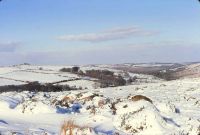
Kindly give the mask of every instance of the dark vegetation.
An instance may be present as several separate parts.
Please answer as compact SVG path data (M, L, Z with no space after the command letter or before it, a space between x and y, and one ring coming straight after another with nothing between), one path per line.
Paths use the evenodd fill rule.
M161 65L162 66L150 66L146 67L140 66L141 65L135 66L134 64L129 66L119 65L116 67L114 67L115 69L122 70L133 73L143 74L152 75L161 79L167 80L168 81L172 80L179 79L179 77L176 73L185 69L184 65L176 63L172 64L168 63L158 63L156 64L161 64ZM162 65L162 64L171 64L169 65Z
M117 86L121 86L126 85L127 82L126 81L123 77L119 75L115 75L114 72L107 70L86 70L85 74L84 72L80 70L80 67L75 67L77 66L70 68L63 68L59 70L62 72L68 72L75 73L82 76L85 76L97 79L99 79L96 81L100 83L100 87L109 87L113 86L113 87ZM131 81L133 80L128 80Z
M49 83L45 84L41 84L38 82L29 82L31 83L20 85L12 85L0 86L0 92L9 92L14 91L18 92L25 91L40 92L57 92L61 91L76 90L76 88L73 88L67 85L54 85Z
M136 95L132 97L131 100L134 101L144 100L149 102L152 103L154 102L149 98L145 96L141 95Z
M117 86L121 86L126 85L126 81L123 77L119 75L115 75L114 72L107 70L87 70L85 74L87 76L98 79L98 82L101 84L100 87L104 87Z
M179 78L174 75L176 73L173 71L168 71L170 70L164 72L160 71L149 73L149 74L154 76L168 81L173 80L175 80Z
M78 73L80 69L80 67L75 66L71 68L63 68L59 70L62 72L67 72Z
M59 72L71 72L72 68L63 68L59 70L61 71Z
M127 84L127 82L123 77L119 75L115 75L114 72L107 70L87 70L85 74L83 71L81 71L79 67L73 67L71 68L63 68L59 70L62 72L69 72L77 74L81 76L94 78L98 80L95 80L101 85L98 87L109 87L122 86ZM52 83L48 83L42 84L36 81L37 82L28 82L27 84L17 85L10 85L0 86L0 92L9 92L14 91L19 92L23 91L40 92L54 92L65 91L81 89L83 88L70 87L69 85L58 85L58 83L63 82L78 80L81 78L75 78L77 79L68 80L64 80L57 82ZM42 70L42 68L39 69Z

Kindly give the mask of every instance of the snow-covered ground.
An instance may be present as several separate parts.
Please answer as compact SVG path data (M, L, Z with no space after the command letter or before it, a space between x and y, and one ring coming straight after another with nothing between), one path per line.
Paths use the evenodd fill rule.
M25 84L23 82L19 81L12 80L8 79L0 78L0 86L9 85L16 85Z
M63 73L59 72L59 69L63 68L61 67L53 67L49 68L48 65L46 68L39 66L17 66L15 67L10 67L7 69L6 67L0 68L0 79L9 80L8 82L8 84L6 82L5 85L6 85L10 85L11 83L9 81L12 80L13 82L13 84L15 84L14 81L21 82L32 82L37 81L41 83L49 83L58 82L64 80L70 80L80 78L75 74L67 73ZM1 86L1 82L0 84Z
M59 83L59 85L65 85L66 84L72 87L74 87L84 89L93 89L95 85L95 82L90 80L74 80L76 81L71 81Z
M0 94L0 134L5 135L17 134L18 135L51 135L64 134L64 132L68 135L70 127L69 124L71 122L73 133L80 135L130 135L134 134L149 135L187 135L185 134L196 135L200 134L200 78L188 78L171 81L166 81L160 80L151 76L137 74L137 78L146 78L153 81L143 82L126 86L106 88L95 88L93 80L86 80L75 74L67 73L60 73L58 70L65 66L17 66L15 67L4 67L0 68L0 85L12 85L22 84L31 81L38 81L44 83L51 83L76 78L80 79L60 83L60 85L65 84L72 86L87 88L87 89L71 91L55 92L39 92L35 93L26 91L22 92L4 92ZM106 65L95 66L95 69L111 69ZM83 69L92 69L91 66L84 66ZM119 74L121 71L112 70ZM136 95L141 95L139 99ZM134 76L134 74L130 74L130 76Z

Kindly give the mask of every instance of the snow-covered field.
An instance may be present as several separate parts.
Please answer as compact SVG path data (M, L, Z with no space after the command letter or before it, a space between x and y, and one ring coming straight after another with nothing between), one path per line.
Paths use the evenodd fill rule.
M71 128L74 135L130 135L134 134L149 135L200 135L200 78L188 78L170 81L165 81L148 75L130 74L130 76L138 75L136 78L150 80L145 82L142 81L125 86L102 88L98 88L94 87L95 82L93 80L89 80L75 74L69 73L62 73L58 71L65 66L23 66L7 67L0 67L0 86L7 85L15 85L27 83L31 81L38 81L42 83L52 83L64 80L71 80L69 81L59 83L60 85L65 84L79 88L82 87L82 90L55 92L30 92L26 91L20 92L6 92L0 93L0 134L3 135L33 135L55 135L59 134L68 135ZM92 69L107 69L111 70L108 65L99 65L97 66L82 66L83 70ZM111 69L117 74L121 73L122 71Z

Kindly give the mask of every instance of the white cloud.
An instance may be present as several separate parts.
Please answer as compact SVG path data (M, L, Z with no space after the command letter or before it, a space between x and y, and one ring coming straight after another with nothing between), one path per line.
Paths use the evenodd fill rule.
M34 64L45 64L49 65L52 64L65 65L76 64L74 65L81 64L103 64L105 63L110 64L119 63L152 62L188 62L199 61L200 47L198 43L192 43L176 41L162 41L164 42L159 42L131 44L115 45L117 46L110 45L92 46L88 48L74 48L66 50L55 51L27 52L22 53L18 52L1 52L0 55L1 59L0 60L0 65L9 65L22 63L26 62Z
M77 35L71 34L73 35L66 35L60 36L56 39L62 40L69 41L79 41L96 42L100 42L112 40L116 40L130 37L137 36L151 36L155 34L156 34L156 32L144 30L138 27L127 27L125 28L116 28L108 30L103 31L98 33L86 33Z

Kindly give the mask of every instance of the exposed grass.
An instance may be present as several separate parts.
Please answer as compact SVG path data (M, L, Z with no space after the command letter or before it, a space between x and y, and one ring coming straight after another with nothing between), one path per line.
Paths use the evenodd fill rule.
M91 131L92 133L92 129L90 127L86 126L80 126L75 124L73 120L67 120L69 121L64 121L64 122L61 127L61 130L60 135L74 135L78 134L73 132L75 132L75 130L79 132L84 132L85 129L88 129L90 133ZM84 135L86 134L84 133L83 133Z
M131 100L134 101L144 100L149 102L152 103L154 102L149 98L145 96L141 95L136 95L132 97Z

